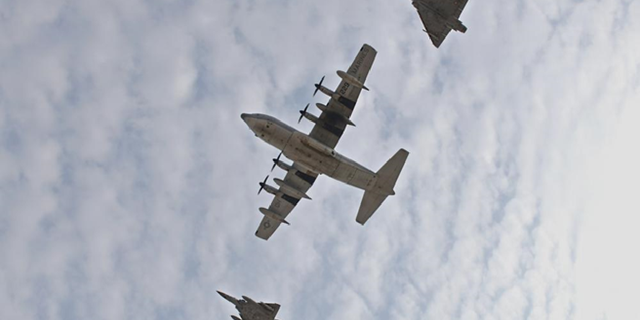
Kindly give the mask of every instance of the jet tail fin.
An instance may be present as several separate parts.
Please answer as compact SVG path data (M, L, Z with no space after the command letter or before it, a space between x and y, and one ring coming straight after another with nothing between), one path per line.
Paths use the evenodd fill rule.
M272 316L276 316L281 306L279 304L275 303L266 303L266 305L268 305L271 310L272 314Z
M376 173L377 177L376 185L370 190L366 190L363 197L356 219L357 222L364 225L366 222L380 206L387 197L396 193L393 189L409 154L409 152L401 148L393 157L389 159L383 167Z

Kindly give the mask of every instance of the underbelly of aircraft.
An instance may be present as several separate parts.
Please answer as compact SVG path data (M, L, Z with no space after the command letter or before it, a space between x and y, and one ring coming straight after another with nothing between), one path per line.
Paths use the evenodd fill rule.
M339 154L332 149L322 145L316 145L317 141L310 142L308 136L302 135L294 134L283 151L284 155L302 166L319 174L324 174L337 180L356 187L367 190L375 184L376 176L372 172Z

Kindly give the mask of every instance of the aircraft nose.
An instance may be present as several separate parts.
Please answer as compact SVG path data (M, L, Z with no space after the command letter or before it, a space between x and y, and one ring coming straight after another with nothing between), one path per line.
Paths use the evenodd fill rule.
M246 113L242 113L241 116L242 119L249 128L253 131L255 131L255 128L257 121L256 117L254 115Z
M217 291L218 294L228 301L233 303L235 304L237 303L236 299L228 295L223 292L219 291Z

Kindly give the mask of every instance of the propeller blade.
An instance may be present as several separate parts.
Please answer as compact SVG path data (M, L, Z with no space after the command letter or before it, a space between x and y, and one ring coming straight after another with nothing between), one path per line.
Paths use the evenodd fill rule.
M271 169L271 173L273 171L278 163L280 158L282 154L282 152L276 157L278 158L272 159L274 163Z
M309 106L309 102L304 109L299 111L301 115L300 116L298 122L299 124L306 113Z
M262 183L259 183L260 187L259 191L258 192L258 196L264 188L265 185L269 177L269 176L268 174Z
M323 76L318 84L315 84L316 89L315 90L313 94L314 97L322 85L323 81L325 77L326 76Z

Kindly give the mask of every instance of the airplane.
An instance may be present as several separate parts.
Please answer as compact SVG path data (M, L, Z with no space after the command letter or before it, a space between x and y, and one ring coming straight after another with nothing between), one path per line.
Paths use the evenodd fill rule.
M327 104L315 104L322 112L319 118L307 111L309 104L300 112L299 123L303 117L314 123L314 127L308 135L299 131L268 115L243 113L241 117L255 135L281 151L277 158L273 159L272 172L276 166L287 172L284 179L273 179L279 188L267 184L268 176L260 185L259 193L263 190L275 196L269 208L258 208L264 216L255 234L261 239L268 240L281 224L290 224L285 219L301 199L311 199L307 194L308 189L313 185L318 175L323 174L347 184L365 190L356 219L363 226L387 197L395 194L393 189L409 153L401 148L378 172L374 172L335 151L335 147L347 126L356 126L350 119L361 90L368 90L364 83L377 53L371 46L364 44L347 72L341 71L336 72L342 79L336 91L332 91L322 85L324 77L315 86L314 95L319 91L331 97ZM289 159L293 160L292 164L284 163L279 157L284 154Z
M459 18L468 0L413 0L412 4L416 8L424 26L423 31L428 34L434 46L438 49L452 29L462 33L467 32L467 27L463 25Z
M257 302L246 296L242 296L242 299L237 299L220 291L216 291L225 299L234 304L239 313L240 317L234 315L230 315L233 320L278 320L274 318L280 309L280 304L271 303Z

